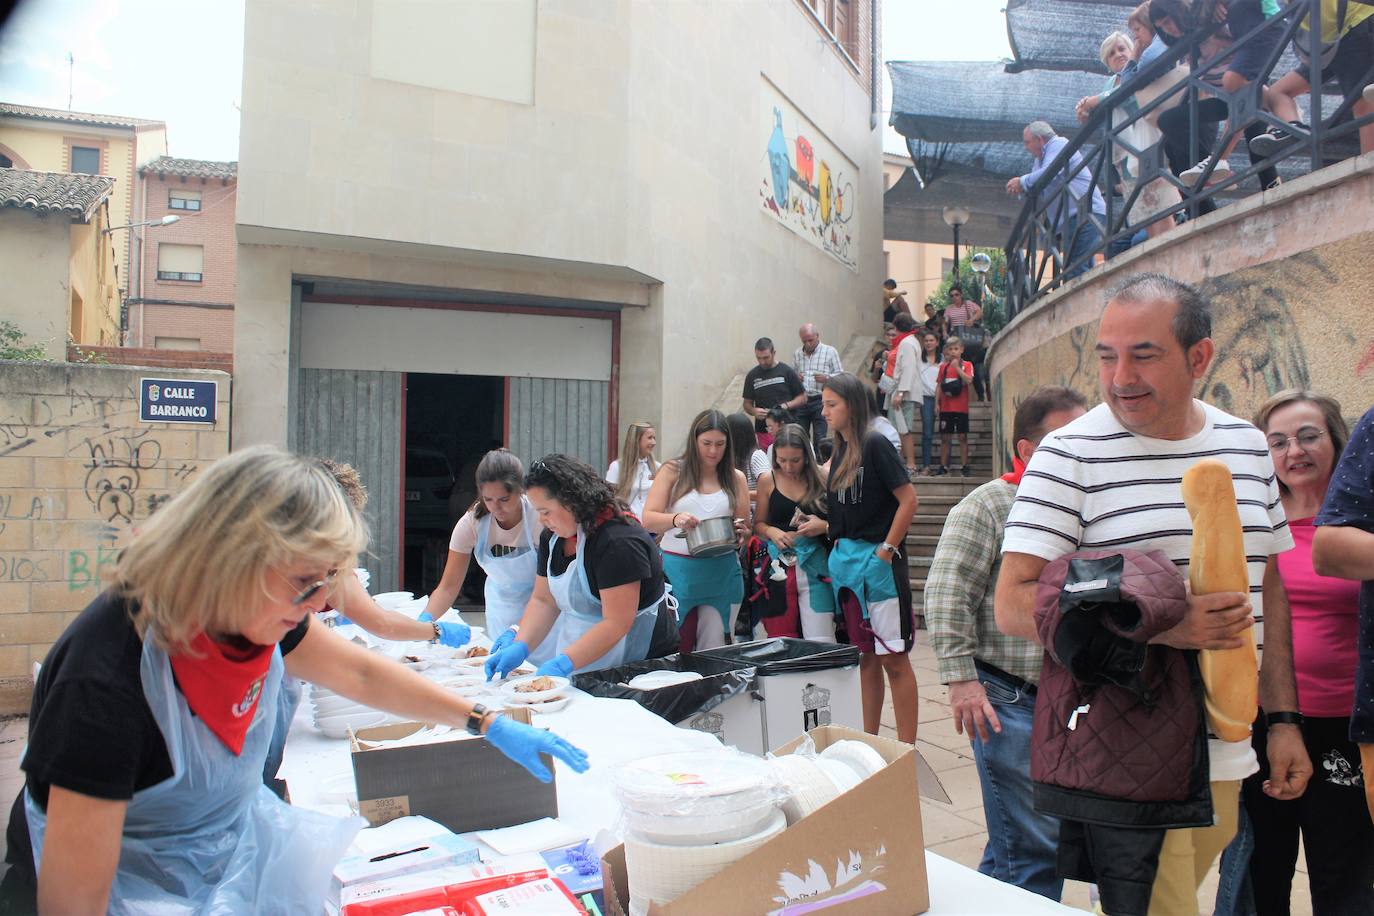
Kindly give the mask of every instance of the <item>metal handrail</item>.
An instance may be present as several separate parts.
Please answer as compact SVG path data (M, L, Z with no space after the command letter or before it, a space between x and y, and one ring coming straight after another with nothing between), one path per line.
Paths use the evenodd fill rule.
M1313 170L1322 168L1335 143L1357 135L1360 128L1374 122L1374 114L1342 121L1360 95L1357 91L1345 97L1333 113L1323 118L1321 71L1322 33L1322 0L1292 0L1279 14L1204 59L1202 47L1215 31L1215 26L1201 26L1174 42L1164 55L1132 73L1102 101L1044 171L1047 178L1026 192L1026 200L1005 246L1008 275L1007 304L1009 320L1037 298L1063 284L1063 277L1148 226L1183 213L1196 218L1204 204L1224 194L1234 195L1242 182L1283 162L1307 157ZM1177 103L1188 107L1190 163L1201 161L1199 125L1218 121L1202 112L1202 104L1213 99L1225 102L1229 128L1215 142L1217 154L1254 122L1285 129L1295 136L1283 150L1267 159L1255 160L1222 181L1208 184L1216 159L1192 185L1174 176L1168 166L1163 137L1146 149L1137 149L1122 135L1140 120ZM1311 64L1311 131L1304 134L1260 107L1260 87L1268 82L1283 53L1310 15L1310 26L1305 39ZM1221 77L1222 63L1269 28L1282 28L1282 35L1256 78L1233 94L1208 80ZM1062 215L1072 203L1079 219L1088 218L1102 241L1093 251L1069 262L1071 239L1061 239ZM1180 201L1132 223L1129 214L1142 192L1160 178L1179 191ZM1116 160L1114 148L1136 159L1138 175L1124 200L1119 202L1106 180ZM1126 110L1138 90L1148 87L1186 61L1190 65L1187 75L1134 112ZM1069 185L1085 170L1092 184L1085 199L1074 200ZM1217 0L1202 0L1200 21L1211 24ZM1091 213L1092 189L1102 191L1105 215ZM1374 5L1374 0L1349 0L1352 5Z

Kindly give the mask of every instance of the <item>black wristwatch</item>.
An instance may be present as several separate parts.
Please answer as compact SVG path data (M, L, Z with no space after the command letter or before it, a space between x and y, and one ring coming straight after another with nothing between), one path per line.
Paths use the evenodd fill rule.
M475 736L480 736L482 733L482 725L486 718L492 712L485 705L478 703L474 705L467 718L466 728L467 732Z
M1305 719L1300 712L1292 711L1279 711L1277 712L1266 713L1266 726L1272 726L1279 724L1291 724L1301 727Z

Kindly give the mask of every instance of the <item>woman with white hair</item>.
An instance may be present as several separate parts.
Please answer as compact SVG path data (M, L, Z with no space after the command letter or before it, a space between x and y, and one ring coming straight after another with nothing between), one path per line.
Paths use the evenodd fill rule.
M213 464L198 480L150 519L119 559L114 583L78 616L50 651L35 684L27 749L22 763L27 782L11 813L7 897L20 911L53 913L306 912L318 910L336 862L361 824L290 807L262 784L264 763L277 732L288 727L279 698L287 677L306 679L356 701L419 721L467 727L543 780L551 779L538 754L549 753L577 771L586 770L586 755L557 736L511 721L311 622L333 582L366 544L366 527L328 472L315 461L266 446L237 451Z

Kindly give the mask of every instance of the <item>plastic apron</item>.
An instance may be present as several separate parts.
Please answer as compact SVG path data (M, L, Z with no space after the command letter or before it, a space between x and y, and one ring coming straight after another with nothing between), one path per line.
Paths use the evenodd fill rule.
M279 650L275 652L241 754L236 756L197 718L175 686L168 656L149 638L143 641L141 672L144 694L166 744L174 776L134 794L126 810L118 868L110 890L109 914L216 914L319 912L331 882L333 869L365 821L359 818L335 818L287 805L263 785L264 763L284 709L281 699L284 667ZM36 868L40 868L46 816L25 791L25 802Z
M730 637L732 607L741 605L744 599L744 583L738 554L732 552L713 557L691 557L664 550L661 555L665 573L671 582L678 602L678 621L680 626L695 607L711 607L720 615L724 632Z
M533 511L526 497L522 497L522 515L520 524L524 533L524 541L515 552L499 557L490 554L490 531L495 518L489 513L478 521L476 543L473 556L487 576L484 592L487 634L493 639L510 627L519 623L533 590L537 573L537 535L531 530ZM559 622L537 649L531 651L529 660L538 665L553 658Z
M839 611L834 595L829 583L822 581L823 577L829 578L828 553L825 543L817 538L798 535L794 538L793 547L797 556L797 562L794 568L797 575L804 575L808 577L811 612L835 614ZM776 560L781 556L775 544L769 542L767 547L770 558Z
M546 574L550 591L560 611L561 627L558 633L557 653L563 653L593 627L604 620L601 601L591 590L584 563L585 531L579 526L575 557L563 574L556 576L552 572L554 554L561 540L556 535L551 538ZM579 672L615 667L627 662L643 660L648 654L660 605L664 605L670 613L675 612L675 602L671 595L672 588L665 582L663 594L638 610L630 630L610 651L594 661L575 670Z

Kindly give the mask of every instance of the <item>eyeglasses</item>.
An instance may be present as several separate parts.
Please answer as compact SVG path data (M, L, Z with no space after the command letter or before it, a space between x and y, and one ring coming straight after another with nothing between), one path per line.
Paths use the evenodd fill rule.
M324 577L305 586L291 599L292 606L298 606L309 600L322 589L330 587L337 577L339 569L332 569Z
M1298 435L1289 437L1273 436L1268 439L1268 447L1273 454L1280 454L1288 450L1290 442L1297 442L1300 448L1306 451L1316 446L1327 433L1323 431L1311 429L1301 430Z

